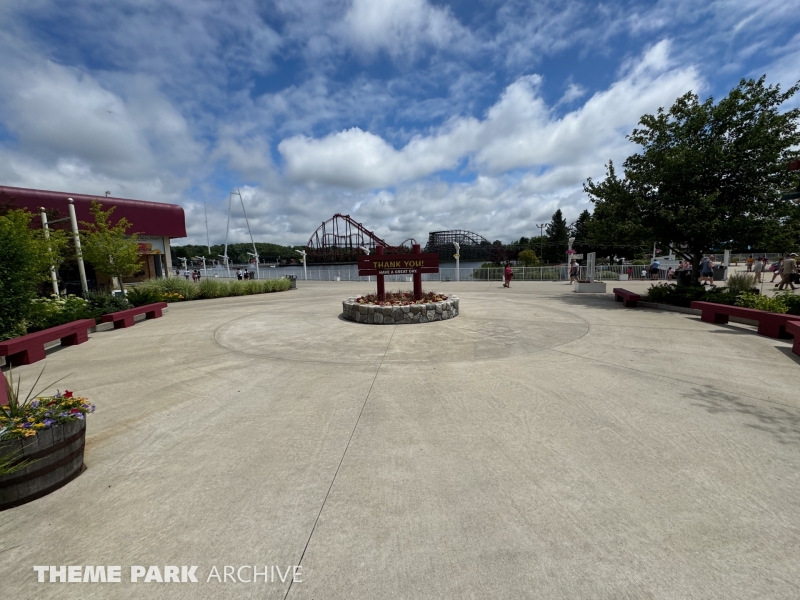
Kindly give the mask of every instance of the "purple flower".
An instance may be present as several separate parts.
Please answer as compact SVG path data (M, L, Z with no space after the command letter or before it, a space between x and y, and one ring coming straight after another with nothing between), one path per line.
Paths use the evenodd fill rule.
M44 418L43 425L47 428L53 426L56 422L55 420L50 418L46 418L45 420Z
M33 425L29 422L25 422L20 426L23 428L29 428Z
M96 406L92 404L91 407L90 412L93 413L95 412Z
M39 407L39 401L37 400L33 400L35 401L31 402L31 407L35 409Z
M74 417L80 420L82 420L84 419L84 415L80 413L78 413L74 415Z

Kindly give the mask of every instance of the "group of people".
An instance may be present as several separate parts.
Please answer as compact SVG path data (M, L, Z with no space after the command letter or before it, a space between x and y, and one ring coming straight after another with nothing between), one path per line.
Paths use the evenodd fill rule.
M200 270L194 270L190 272L188 269L184 273L185 278L187 281L191 278L195 282L199 282L201 279L201 274Z
M254 274L246 270L237 269L236 274L238 280L247 280L252 279L254 278Z

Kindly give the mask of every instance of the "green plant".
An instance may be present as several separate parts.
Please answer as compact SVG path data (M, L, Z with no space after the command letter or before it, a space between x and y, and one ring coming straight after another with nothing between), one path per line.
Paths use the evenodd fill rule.
M100 315L108 314L128 309L133 307L124 294L115 295L99 292L90 292L84 293L84 297L88 303L90 309Z
M787 307L783 300L780 296L774 297L764 296L750 292L742 292L737 298L736 305L743 307L783 314L787 312Z
M127 296L128 301L132 306L137 307L163 301L163 293L154 287L141 285L128 287Z
M23 210L11 210L0 216L0 341L26 334L25 320L31 307L31 300L35 298L38 285L49 278L49 269L51 265L57 265L61 257L61 251L67 239L58 229L52 232L49 240L45 239L41 229L35 229L31 227L32 214Z
M20 400L19 379L15 388L13 384L13 374L10 370L8 378L3 377L3 383L6 387L8 404L0 407L0 439L4 440L35 436L38 431L51 428L63 423L84 419L87 414L94 412L95 408L86 398L74 397L73 392L66 390L63 394L59 392L51 396L39 396L33 391L44 371L44 367L24 400ZM13 465L13 457L4 456L0 462L0 466L8 467ZM64 378L62 378L45 387L51 387Z
M227 284L216 279L210 278L204 278L197 286L198 298L205 299L220 298L228 295L227 290Z
M124 285L121 278L136 274L141 268L141 257L138 251L137 234L126 235L127 230L132 226L126 218L119 219L115 225L111 225L110 218L116 207L112 207L107 211L102 211L102 204L96 200L91 203L90 211L95 219L93 223L81 222L85 228L81 233L84 258L93 265L98 272L117 278L123 291Z
M755 284L755 275L751 273L734 273L728 276L726 284L726 288L737 294L745 292L751 292Z
M786 305L788 314L796 315L800 315L800 295L795 294L787 290L785 291L776 293L775 297L780 299Z
M82 319L94 319L101 314L98 310L92 308L86 299L72 295L61 297L54 294L49 298L36 298L31 301L25 323L28 332L34 332Z

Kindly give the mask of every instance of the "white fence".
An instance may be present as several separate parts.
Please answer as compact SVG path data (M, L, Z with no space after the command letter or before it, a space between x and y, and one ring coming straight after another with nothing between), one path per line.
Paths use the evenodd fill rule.
M504 268L460 268L456 277L456 267L440 267L440 272L435 274L423 274L422 281L503 281ZM568 266L563 266L535 267L514 266L514 281L569 281ZM340 268L307 269L307 279L315 281L374 281L376 278L359 277L357 267L353 265ZM600 265L595 268L594 280L618 280L620 274L627 275L629 267L632 268L633 278L641 278L642 266L618 265ZM260 268L260 278L271 279L292 275L301 280L305 279L303 268L290 267L286 268ZM384 277L387 283L404 282L411 282L411 275L388 275ZM588 280L588 274L585 267L580 267L579 279ZM661 278L666 279L666 271L662 269ZM219 276L224 277L226 272L216 271Z

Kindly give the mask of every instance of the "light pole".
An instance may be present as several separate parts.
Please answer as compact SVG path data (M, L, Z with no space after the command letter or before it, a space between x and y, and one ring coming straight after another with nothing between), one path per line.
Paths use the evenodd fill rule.
M256 270L256 279L260 279L259 264L259 257L257 253L250 253L248 252L247 254L254 257L255 258Z
M204 257L194 256L193 259L198 260L202 260L203 266L204 276L207 277L206 258Z
M295 250L295 252L302 255L303 259L304 275L304 280L307 280L307 276L306 259L307 253L304 249L303 251L299 250Z
M456 267L455 280L460 282L460 244L457 242L453 242L456 252L454 256L456 260Z

